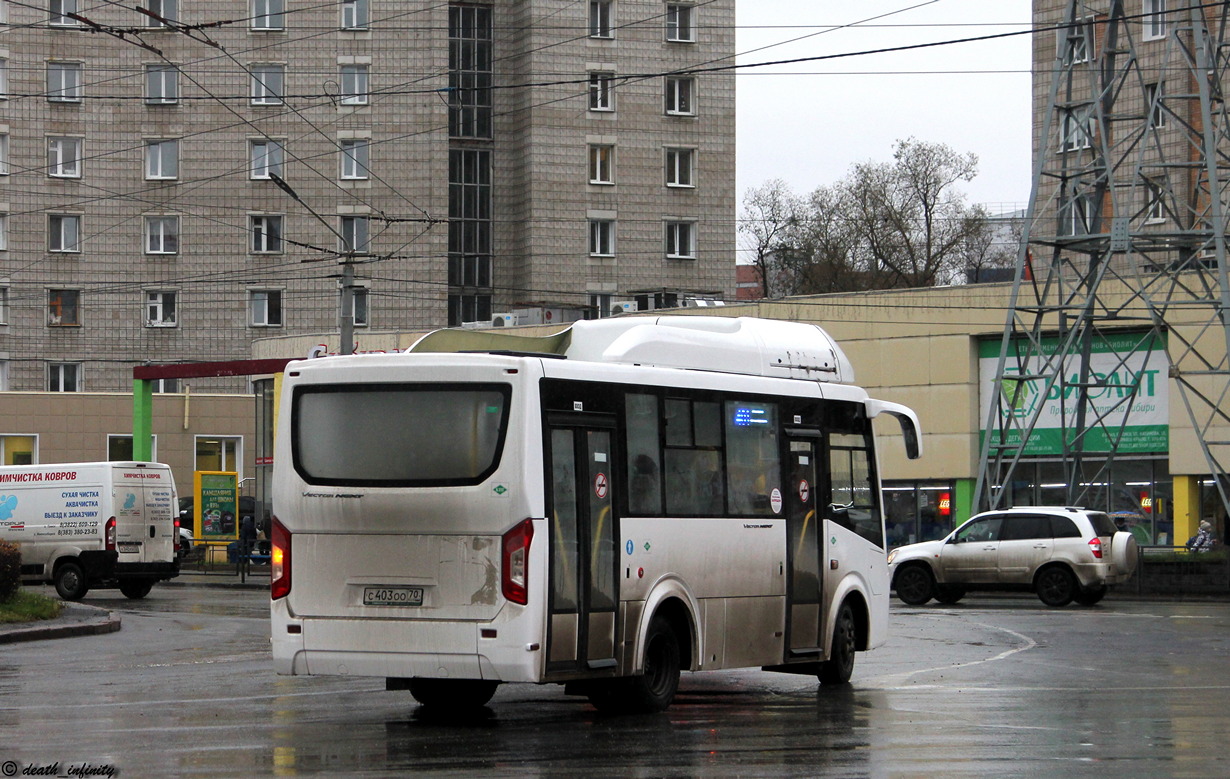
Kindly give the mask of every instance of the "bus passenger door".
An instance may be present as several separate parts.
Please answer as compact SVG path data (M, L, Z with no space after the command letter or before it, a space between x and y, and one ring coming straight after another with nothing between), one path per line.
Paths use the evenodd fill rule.
M550 420L548 463L551 482L549 490L551 593L548 638L548 667L550 671L596 671L616 667L615 650L617 591L615 540L618 536L614 511L614 428L572 424L567 420Z
M819 654L823 643L820 635L821 595L821 576L820 537L823 518L817 510L817 496L822 486L817 483L817 464L821 449L820 435L803 437L796 431L788 440L789 449L787 495L787 537L789 546L787 557L789 569L788 590L787 659Z

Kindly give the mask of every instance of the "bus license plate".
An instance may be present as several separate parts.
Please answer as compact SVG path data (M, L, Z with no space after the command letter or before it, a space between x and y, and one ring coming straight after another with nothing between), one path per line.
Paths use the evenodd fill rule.
M387 587L365 587L363 593L363 604L370 606L421 606L423 601L423 587L409 587L389 586Z

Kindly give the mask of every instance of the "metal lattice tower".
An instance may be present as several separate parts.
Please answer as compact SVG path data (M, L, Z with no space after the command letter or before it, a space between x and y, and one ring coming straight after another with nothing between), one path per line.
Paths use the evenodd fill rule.
M1069 505L1095 505L1129 433L1127 413L1151 381L1167 381L1187 414L1191 438L1181 420L1170 419L1171 445L1198 446L1227 506L1226 464L1230 456L1230 291L1226 251L1230 197L1230 117L1223 95L1230 65L1230 2L1193 3L1158 13L1128 14L1122 0L1066 0L1062 17L1035 31L1035 47L1045 47L1054 34L1056 55L1050 72L1035 68L1036 89L1049 80L1048 108L1035 127L1033 186L1018 257L1016 278L994 378L997 393L985 411L985 433L974 500L976 508L1002 506L1023 457L1041 436L1058 436ZM1163 344L1168 365L1155 358Z

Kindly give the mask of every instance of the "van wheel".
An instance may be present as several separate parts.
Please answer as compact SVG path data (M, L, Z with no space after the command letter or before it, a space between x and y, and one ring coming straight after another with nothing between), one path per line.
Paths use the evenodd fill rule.
M498 685L497 681L477 680L435 679L412 678L408 685L411 695L421 704L435 711L448 712L462 712L482 707L492 699Z
M1053 607L1062 607L1068 605L1073 599L1079 589L1075 577L1067 568L1056 565L1044 569L1038 573L1035 582L1035 587L1038 597L1045 605Z
M916 563L901 568L897 573L894 580L894 588L900 600L908 605L915 606L924 605L932 599L934 592L934 578L928 568L924 564Z
M854 617L850 605L847 603L842 606L835 623L830 658L821 663L818 677L821 684L830 685L849 683L854 665L857 637Z
M145 597L151 591L153 584L150 580L125 580L119 584L119 588L123 595L131 599L140 599Z
M88 591L88 582L82 569L76 562L64 562L56 568L54 576L54 585L59 596L65 601L74 601L82 599Z

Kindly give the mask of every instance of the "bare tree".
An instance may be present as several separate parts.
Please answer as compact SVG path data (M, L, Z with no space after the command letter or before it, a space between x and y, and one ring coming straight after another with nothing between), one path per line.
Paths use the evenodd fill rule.
M741 241L759 273L764 297L793 293L793 289L784 289L779 259L789 243L789 237L795 229L803 209L799 198L783 180L775 179L748 191L744 198L744 209L741 215L738 230L742 237Z

